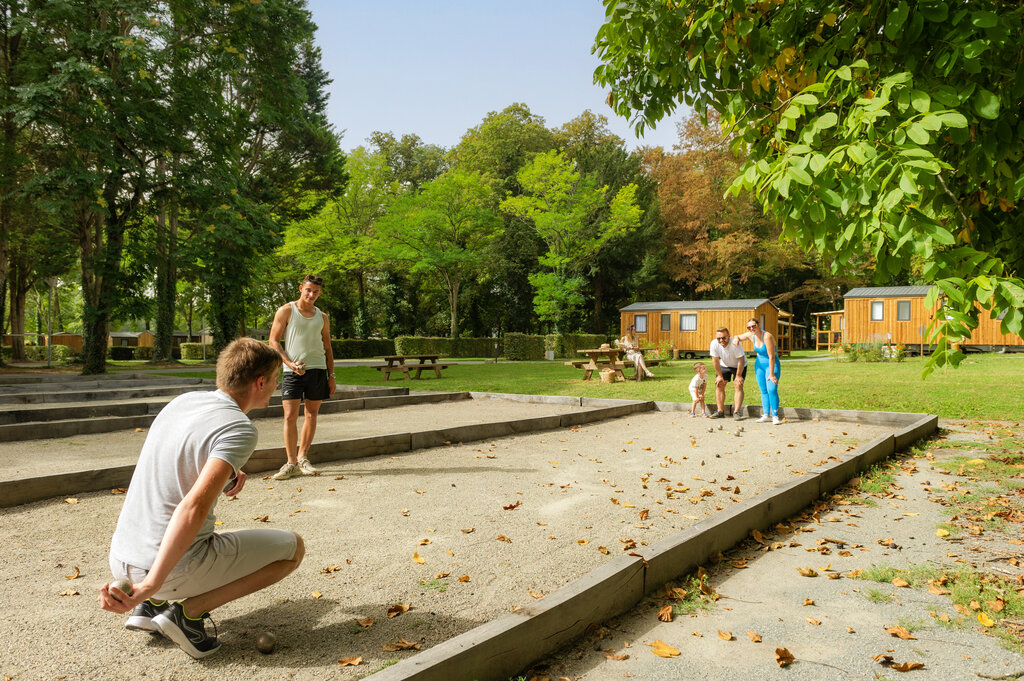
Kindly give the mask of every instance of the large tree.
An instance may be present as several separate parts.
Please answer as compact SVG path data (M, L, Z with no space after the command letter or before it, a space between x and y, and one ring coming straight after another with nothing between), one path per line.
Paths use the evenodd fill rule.
M535 290L534 305L538 317L554 323L556 331L564 333L574 331L574 312L584 303L585 268L611 239L635 229L639 223L641 212L635 203L636 185L625 185L613 196L607 196L607 186L598 186L592 175L578 172L561 152L552 151L539 154L517 174L518 182L525 192L521 195L509 197L500 203L502 210L532 225L548 248L538 261L546 270L531 274L529 279ZM601 211L607 200L607 212Z
M452 339L459 335L458 307L461 288L466 281L485 268L491 247L503 230L502 218L495 212L491 186L480 174L454 168L424 185L421 194L407 194L398 200L379 227L379 237L394 258L407 265L412 273L423 273L440 285L447 295L450 321L449 330Z
M1020 335L1024 324L1024 242L1019 237L1024 220L1020 206L1024 193L1024 6L1000 0L970 2L884 0L869 7L846 0L811 0L802 3L633 0L605 0L608 20L597 34L595 49L604 63L595 72L595 81L610 87L609 104L640 129L652 125L684 103L701 112L714 108L736 132L737 145L750 155L734 187L751 191L781 220L784 235L821 252L840 271L868 243L881 281L901 272L938 286L946 312L936 316L930 331L938 346L927 369L962 358L948 346L976 326L978 314L1004 314L1003 329Z

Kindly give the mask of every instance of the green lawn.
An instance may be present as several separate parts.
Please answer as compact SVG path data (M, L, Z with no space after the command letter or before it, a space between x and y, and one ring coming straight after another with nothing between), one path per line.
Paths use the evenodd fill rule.
M957 369L939 370L922 380L923 359L880 363L783 360L780 387L783 408L788 407L924 412L947 418L1018 421L1024 412L1024 355L970 355ZM583 371L564 366L561 362L506 362L449 366L439 381L426 371L420 381L410 382L396 376L386 383L380 372L364 367L343 367L336 370L338 384L398 386L422 390L503 392L689 402L687 386L692 373L692 361L677 360L669 366L654 367L655 379L603 385L597 378L583 382ZM760 395L751 369L749 375L746 403L760 405ZM212 371L196 372L197 376L213 377ZM733 394L730 386L726 401L731 404ZM713 386L709 386L710 403L714 401Z

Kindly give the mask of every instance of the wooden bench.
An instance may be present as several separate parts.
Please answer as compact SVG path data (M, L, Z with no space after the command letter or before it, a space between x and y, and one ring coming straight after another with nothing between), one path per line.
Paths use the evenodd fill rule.
M441 370L448 368L451 364L432 362L423 362L416 364L408 364L403 361L390 361L385 363L365 365L369 368L383 372L385 376L385 381L389 380L392 373L399 372L403 374L406 379L421 379L421 373L425 370L433 370L437 378L441 378ZM410 375L410 371L415 371L415 377Z

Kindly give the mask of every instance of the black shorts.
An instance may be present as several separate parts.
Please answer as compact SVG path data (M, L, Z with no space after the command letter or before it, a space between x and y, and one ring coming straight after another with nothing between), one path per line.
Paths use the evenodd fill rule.
M285 372L281 385L281 392L282 400L296 400L304 398L311 401L321 401L327 399L330 393L328 383L327 371L323 369L308 369L301 375L292 372Z
M732 381L737 376L737 369L723 365L721 367L721 372L723 377L726 382ZM742 369L739 373L745 382L748 364L745 362Z

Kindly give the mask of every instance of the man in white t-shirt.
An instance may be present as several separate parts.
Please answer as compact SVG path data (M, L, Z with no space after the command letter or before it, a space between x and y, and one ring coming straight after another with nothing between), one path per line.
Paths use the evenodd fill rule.
M742 409L744 395L743 386L747 368L743 346L734 345L730 343L730 334L727 328L723 327L716 330L716 335L709 349L716 375L715 379L717 411L712 414L710 418L724 418L725 387L730 380L734 380L734 418L738 420L743 418Z
M246 414L253 409L266 407L278 383L281 360L277 352L253 338L239 338L228 345L217 358L217 391L186 393L172 400L155 418L140 454L111 543L109 562L115 579L126 579L132 586L127 592L109 584L102 585L98 599L102 608L116 613L131 613L124 626L129 629L163 634L196 659L215 653L221 645L217 638L206 631L205 622L211 610L281 580L298 567L304 557L304 541L295 533L281 529L250 529L217 533L215 509L219 497L239 495L247 478L243 470L257 443L257 430Z

